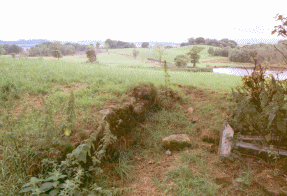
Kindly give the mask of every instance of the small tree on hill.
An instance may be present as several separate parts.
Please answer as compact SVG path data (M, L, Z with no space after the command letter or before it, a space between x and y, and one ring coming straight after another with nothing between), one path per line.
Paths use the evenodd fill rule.
M137 49L134 49L133 52L133 56L136 58L138 56L139 52Z
M191 60L192 65L193 63L193 67L196 67L196 63L198 63L200 58L200 57L199 53L205 48L194 46L187 54L190 58Z
M177 55L175 59L174 60L176 66L179 67L186 67L189 61L189 57L185 55Z
M154 48L155 53L158 55L160 63L161 65L161 61L162 57L165 53L165 47L161 44L156 44Z
M96 55L94 46L89 46L87 51L86 52L87 57L91 63L96 62Z
M59 42L55 42L50 45L50 50L53 57L58 58L59 61L59 58L63 57L62 56L61 49L60 51L61 43Z
M98 42L96 43L96 47L98 50L101 44Z
M108 43L105 43L105 48L109 55L109 51L108 51L110 46L109 45Z
M141 48L149 48L149 43L148 42L144 42L141 44Z
M209 47L208 52L208 54L213 55L214 54L214 50L213 47Z

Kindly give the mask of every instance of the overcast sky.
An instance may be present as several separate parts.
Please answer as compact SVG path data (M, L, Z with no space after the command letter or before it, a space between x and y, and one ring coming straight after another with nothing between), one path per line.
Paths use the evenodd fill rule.
M65 41L102 40L110 39L131 42L157 41L162 42L173 42L177 43L186 42L188 38L193 37L215 38L216 39L228 38L233 40L257 38L258 39L271 39L282 38L275 35L271 36L271 32L275 25L281 24L274 19L277 13L287 16L287 0L274 0L270 1L256 0L242 0L238 1L226 0L197 0L174 0L170 1L162 0L144 0L140 1L134 0L76 0L5 0L1 2L0 13L0 40L13 41L20 39L43 39Z

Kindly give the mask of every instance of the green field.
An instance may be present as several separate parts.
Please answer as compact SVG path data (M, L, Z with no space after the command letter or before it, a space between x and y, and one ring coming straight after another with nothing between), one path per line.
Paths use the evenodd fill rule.
M231 89L240 84L241 77L226 74L174 71L168 71L170 83L169 87L179 99L171 103L172 99L166 96L165 78L164 71L144 68L147 66L155 66L148 63L142 63L141 59L120 56L112 52L97 55L99 64L86 63L86 56L67 56L58 60L50 57L25 59L13 59L7 56L0 56L0 152L1 156L0 195L19 195L22 186L28 182L34 177L38 179L45 179L50 182L44 186L44 182L30 183L26 187L32 186L48 191L42 187L50 186L57 173L47 172L61 172L68 176L71 184L61 191L68 190L70 195L76 190L86 191L84 195L92 190L90 182L107 190L119 190L125 187L134 187L130 195L148 194L152 191L156 191L156 195L233 195L239 191L244 195L263 195L261 189L257 187L251 189L247 186L234 187L230 185L226 188L216 182L217 175L227 170L227 166L222 165L215 152L218 147L217 143L210 148L208 143L204 142L206 137L218 142L222 124L228 113L228 109L232 104L230 97ZM102 122L103 116L99 111L108 108L112 105L116 107L124 107L125 104L137 101L132 95L137 87L145 92L143 84L153 83L158 94L158 98L153 100L160 100L163 105L160 110L148 112L144 122L138 122L126 138L118 137L117 141L119 157L116 161L102 165L104 173L95 175L88 183L80 185L75 173L70 174L65 171L80 172L79 165L70 166L65 170L52 170L60 161L66 160L67 153L72 153L90 137L87 132L95 132ZM178 133L188 134L194 144L190 149L172 152L172 156L167 157L161 145L161 138ZM232 174L248 178L244 183L249 183L250 172L242 163L230 163L234 169ZM195 109L194 115L200 119L197 123L191 123L191 115L186 111L190 106ZM187 50L188 48L171 49L170 55L175 55ZM69 119L71 110L74 111L73 117L74 129L70 128ZM141 68L128 68L124 66L135 66ZM145 176L146 182L142 183L142 176ZM131 49L117 51L131 52ZM166 56L166 60L174 58Z

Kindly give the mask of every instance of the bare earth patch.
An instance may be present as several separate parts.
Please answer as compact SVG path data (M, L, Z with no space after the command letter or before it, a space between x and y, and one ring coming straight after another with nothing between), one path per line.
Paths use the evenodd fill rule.
M73 90L78 90L83 88L87 86L89 84L77 82L72 82L74 83L69 84L69 86L67 86L59 84L54 85L51 87L53 91L54 90L60 89L61 93L68 93Z
M167 156L167 155L161 159L157 162L156 162L152 159L147 160L143 160L143 158L135 157L135 161L136 159L138 164L134 170L135 171L133 176L136 180L130 183L125 185L125 187L132 187L136 188L130 193L126 195L129 196L161 196L166 194L154 184L154 179L156 178L162 181L165 176L166 172L180 163L180 156L179 152L173 152L173 156Z

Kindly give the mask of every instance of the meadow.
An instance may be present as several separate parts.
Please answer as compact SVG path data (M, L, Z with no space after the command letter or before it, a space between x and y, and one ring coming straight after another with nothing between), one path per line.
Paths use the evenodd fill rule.
M98 64L85 63L88 59L84 56L66 56L59 60L48 57L25 59L13 59L8 56L0 56L0 148L1 156L0 195L18 195L24 184L31 189L25 195L31 195L31 191L49 191L42 185L53 187L41 181L31 181L32 177L39 179L47 179L48 172L61 172L53 169L53 165L62 161L80 145L91 137L90 133L97 130L104 116L99 112L112 106L121 108L127 103L133 103L136 98L131 96L136 88L140 88L146 84L153 84L159 95L158 99L169 101L166 97L162 96L166 88L164 71L144 68L148 66L154 66L140 58L156 58L150 49L139 49L140 53L138 59L116 54L132 54L132 49L110 50L110 54L102 53L97 55ZM255 183L263 177L266 173L276 179L279 174L256 160L249 157L245 160L223 161L217 156L217 149L223 122L229 114L229 110L234 104L230 96L231 89L241 84L241 78L237 76L206 72L196 72L168 71L170 83L169 87L180 99L172 104L153 112L148 112L144 121L138 123L125 138L118 138L118 159L104 162L102 166L103 173L95 175L89 183L79 183L79 178L74 177L70 182L75 184L69 185L65 184L64 190L74 194L79 190L88 191L79 195L85 195L92 190L90 184L96 185L106 190L114 190L113 195L120 195L116 190L128 187L133 187L128 192L121 195L266 195L264 190ZM186 133L192 140L192 146L182 151L174 151L171 156L167 156L164 149L161 145L161 138L178 133ZM166 49L168 54L162 59L171 62L176 55L189 51L188 47L174 49ZM209 57L205 49L202 53L202 61L219 58ZM73 130L68 127L72 107L73 113ZM187 111L190 106L196 110L191 115ZM194 117L199 118L197 122L190 121ZM125 66L135 66L139 68L129 68ZM109 195L106 191L100 195ZM60 179L56 182L64 183Z

